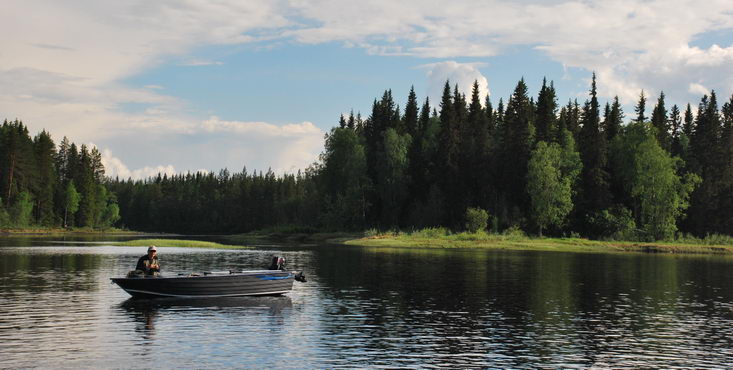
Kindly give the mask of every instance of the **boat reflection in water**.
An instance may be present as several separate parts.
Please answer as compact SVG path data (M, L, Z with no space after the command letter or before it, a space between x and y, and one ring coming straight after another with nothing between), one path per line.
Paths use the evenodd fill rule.
M147 318L147 314L165 310L186 311L193 311L196 309L235 309L267 309L271 313L278 313L284 309L292 307L292 299L287 296L269 296L267 297L230 297L208 298L162 298L150 300L130 298L118 305L119 308L128 313L135 315L139 318Z
M209 324L216 325L223 320L230 322L230 329L236 332L247 333L256 330L251 327L262 325L269 330L279 331L283 326L287 312L294 306L291 298L287 296L261 296L257 297L184 298L139 299L130 298L112 308L122 312L134 326L133 331L139 335L138 347L142 356L153 356L155 351L155 344L158 340L158 336L164 337L172 330L178 332L190 330L205 333Z

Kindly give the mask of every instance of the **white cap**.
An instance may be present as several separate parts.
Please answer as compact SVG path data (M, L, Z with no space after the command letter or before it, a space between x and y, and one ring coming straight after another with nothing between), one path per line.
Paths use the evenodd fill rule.
M157 251L157 248L153 245L154 246L150 246L148 249L148 252L153 251Z

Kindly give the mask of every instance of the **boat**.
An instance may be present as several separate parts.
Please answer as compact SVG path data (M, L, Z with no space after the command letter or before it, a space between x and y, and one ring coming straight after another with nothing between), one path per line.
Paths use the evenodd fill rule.
M189 298L203 298L281 295L292 290L294 280L305 281L305 277L301 272L277 270L252 270L250 271L216 271L168 277L160 276L130 276L122 278L111 278L111 281L119 286L134 298L155 298L166 297Z

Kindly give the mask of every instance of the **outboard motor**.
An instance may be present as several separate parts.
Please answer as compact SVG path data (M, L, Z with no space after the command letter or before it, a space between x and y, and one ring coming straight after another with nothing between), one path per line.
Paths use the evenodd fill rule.
M285 258L283 257L273 256L271 264L268 269L271 270L285 270Z
M295 280L301 282L307 282L306 278L303 272L301 271L300 271L296 273L294 277Z

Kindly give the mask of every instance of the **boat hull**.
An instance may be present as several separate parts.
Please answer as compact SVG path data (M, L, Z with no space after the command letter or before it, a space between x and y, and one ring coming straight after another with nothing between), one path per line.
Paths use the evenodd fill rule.
M262 270L264 271L249 271L221 274L210 274L199 276L155 277L110 278L111 280L135 298L147 298L170 297L193 298L228 297L248 296L279 295L289 292L292 288L295 274L287 271Z

